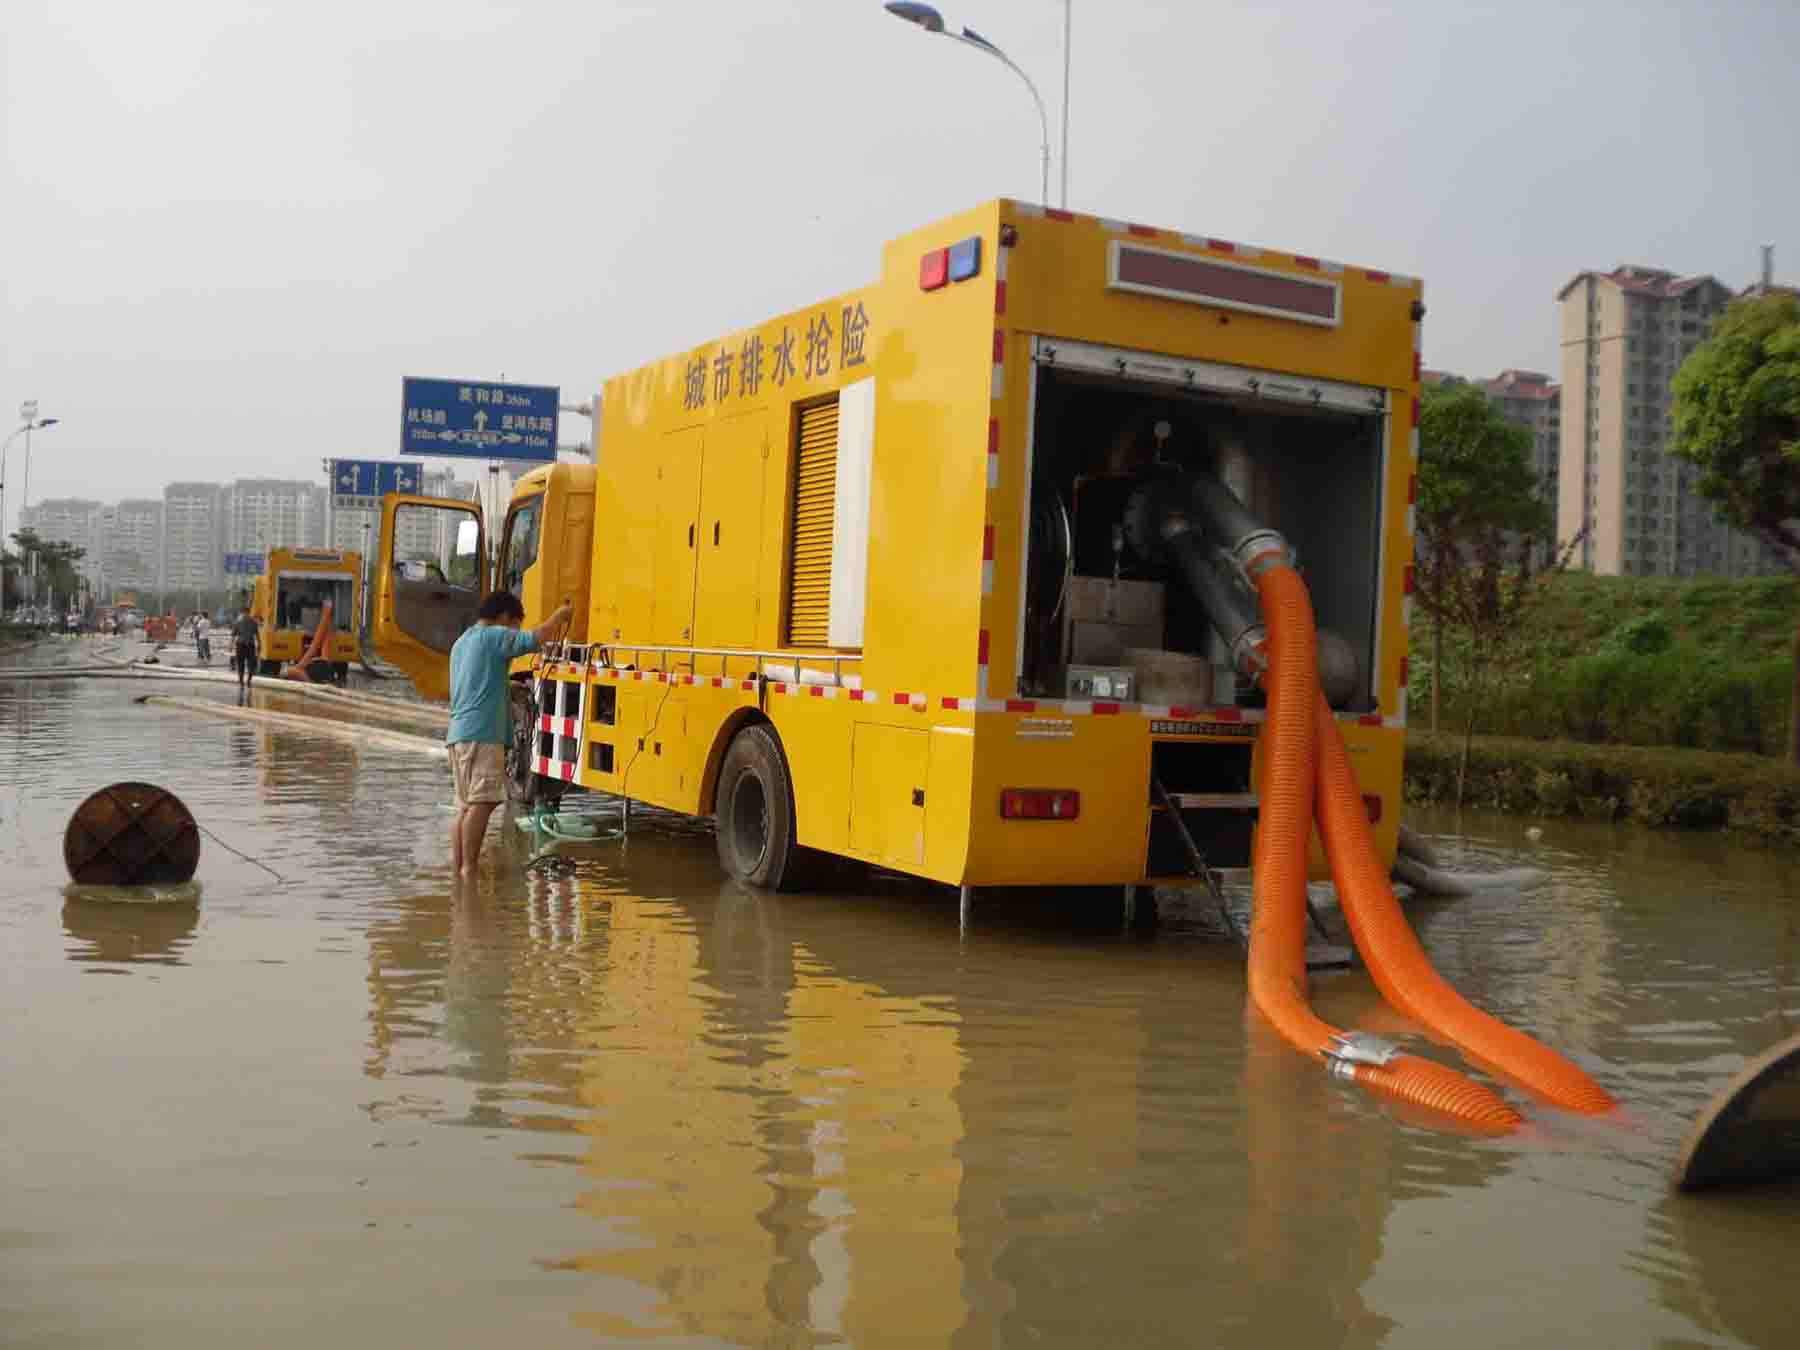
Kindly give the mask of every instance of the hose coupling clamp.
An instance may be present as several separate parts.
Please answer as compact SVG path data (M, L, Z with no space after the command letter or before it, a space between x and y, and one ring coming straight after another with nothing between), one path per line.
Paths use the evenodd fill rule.
M1238 540L1230 551L1231 560L1244 581L1254 590L1257 578L1268 567L1278 565L1293 566L1293 556L1286 540L1279 532L1271 529L1255 530Z
M1324 1051L1325 1057L1335 1065L1367 1064L1377 1066L1384 1066L1400 1053L1398 1046L1383 1038L1366 1032L1352 1031L1335 1034Z

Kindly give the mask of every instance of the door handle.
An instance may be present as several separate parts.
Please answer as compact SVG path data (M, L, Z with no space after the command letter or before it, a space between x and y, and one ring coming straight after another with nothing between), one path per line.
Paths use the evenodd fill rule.
M687 535L689 548L693 548L695 540L695 528L693 524L689 525Z
M713 543L716 548L720 544L720 521L715 521L713 532Z

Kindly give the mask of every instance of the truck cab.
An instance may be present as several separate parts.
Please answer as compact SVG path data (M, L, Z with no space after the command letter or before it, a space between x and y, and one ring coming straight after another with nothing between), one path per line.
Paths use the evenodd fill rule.
M496 586L518 595L525 608L524 627L534 628L567 599L576 606L571 639L586 640L587 582L592 546L595 471L592 465L556 464L534 469L517 482L494 549L478 503L395 493L384 498L371 604L363 629L377 655L405 672L423 698L441 700L449 698L449 649L473 621L482 599ZM528 680L532 658L522 658L514 667L515 678Z

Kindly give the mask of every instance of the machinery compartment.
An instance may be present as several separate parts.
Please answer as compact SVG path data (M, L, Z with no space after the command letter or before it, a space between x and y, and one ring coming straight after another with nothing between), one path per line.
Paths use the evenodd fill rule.
M1335 708L1357 712L1373 710L1387 401L1383 390L1040 341L1035 376L1021 695L1045 697L1096 697L1104 685L1122 700L1169 704L1256 703L1261 695L1233 672L1230 654L1184 576L1147 550L1134 547L1131 520L1143 494L1164 492L1172 474L1200 469L1222 479L1251 514L1288 539L1310 590L1318 627L1350 664L1331 699Z

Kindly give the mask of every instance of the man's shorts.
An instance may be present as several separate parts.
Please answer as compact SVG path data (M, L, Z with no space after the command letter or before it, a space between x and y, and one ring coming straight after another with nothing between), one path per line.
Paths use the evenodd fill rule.
M505 783L504 748L498 744L483 742L456 742L447 747L455 785L458 806L502 803L505 799Z

